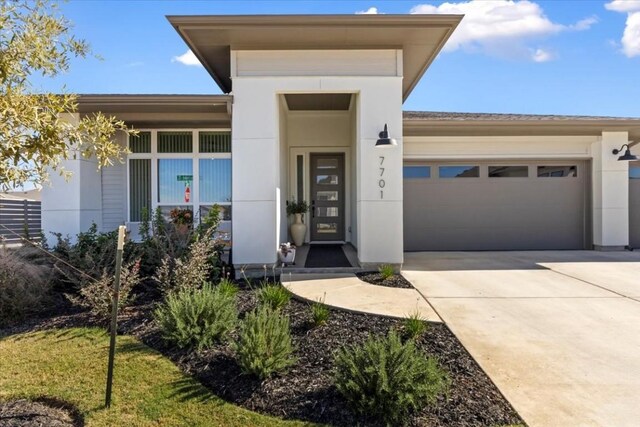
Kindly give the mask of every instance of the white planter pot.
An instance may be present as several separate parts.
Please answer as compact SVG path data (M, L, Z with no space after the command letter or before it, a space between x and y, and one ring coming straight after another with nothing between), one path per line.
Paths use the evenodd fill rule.
M304 244L304 240L306 233L307 227L302 221L302 214L295 214L295 219L294 223L290 226L290 232L295 245L297 246L301 246Z

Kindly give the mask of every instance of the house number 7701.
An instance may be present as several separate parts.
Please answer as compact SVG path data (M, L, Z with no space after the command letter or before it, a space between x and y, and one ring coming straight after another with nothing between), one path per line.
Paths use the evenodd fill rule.
M385 170L384 166L383 168L385 157L383 156L379 156L379 164L380 178L378 181L378 185L380 189L380 198L383 199L384 197L384 193L385 181L383 178Z

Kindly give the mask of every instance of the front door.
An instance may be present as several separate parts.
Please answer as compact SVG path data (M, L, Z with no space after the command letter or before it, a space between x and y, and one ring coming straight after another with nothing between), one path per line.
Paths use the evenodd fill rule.
M311 229L310 233L311 241L345 241L344 225L345 209L344 154L322 154L311 154L310 158L311 186Z

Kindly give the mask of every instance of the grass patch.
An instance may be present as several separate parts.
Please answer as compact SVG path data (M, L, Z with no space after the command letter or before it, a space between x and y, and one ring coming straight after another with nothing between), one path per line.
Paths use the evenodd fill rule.
M56 397L75 405L83 415L87 427L118 426L267 426L304 425L298 422L287 422L255 413L224 402L192 378L181 373L172 362L130 336L119 336L116 356L113 399L111 409L103 409L108 346L108 335L102 330L91 328L74 328L16 335L0 339L0 399L23 398L34 398L42 396Z

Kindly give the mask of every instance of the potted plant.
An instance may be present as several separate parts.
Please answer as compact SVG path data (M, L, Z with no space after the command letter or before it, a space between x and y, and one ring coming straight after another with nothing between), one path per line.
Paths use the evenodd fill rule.
M296 250L296 246L292 245L292 244L288 242L286 243L282 243L279 248L278 252L279 258L283 265L290 264L294 264Z
M309 206L306 201L299 201L293 200L288 202L286 210L288 216L294 215L295 219L290 228L290 232L293 240L296 246L300 246L303 244L307 229L306 225L302 221L302 214L308 212Z
M169 215L171 223L179 234L185 234L189 231L193 224L193 213L190 209L186 208L175 208L171 210Z

